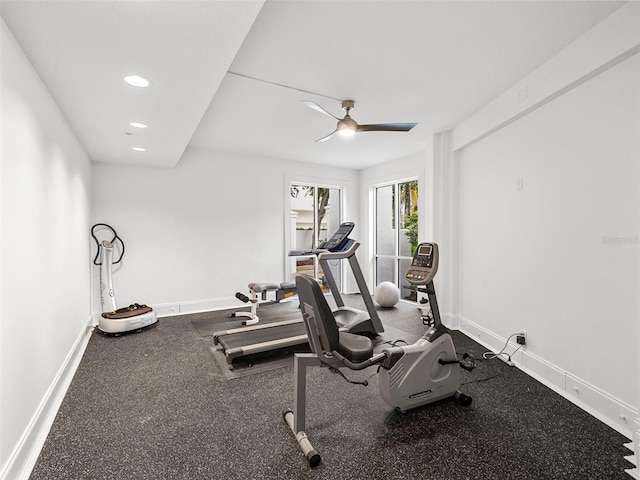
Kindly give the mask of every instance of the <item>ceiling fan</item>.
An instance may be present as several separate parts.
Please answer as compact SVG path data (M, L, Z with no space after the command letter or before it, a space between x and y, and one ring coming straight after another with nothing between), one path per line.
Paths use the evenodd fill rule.
M342 108L345 112L345 116L341 119L335 116L317 104L311 101L303 101L302 103L315 110L328 116L335 118L338 122L335 130L331 133L315 141L318 142L323 142L328 140L337 133L343 136L350 136L360 132L383 131L390 131L407 132L417 125L416 123L388 123L378 124L360 125L350 117L350 112L355 106L355 101L351 100L342 100Z

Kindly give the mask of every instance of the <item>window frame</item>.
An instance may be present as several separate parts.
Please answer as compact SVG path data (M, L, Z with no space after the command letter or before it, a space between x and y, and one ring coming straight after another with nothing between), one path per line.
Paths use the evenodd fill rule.
M339 215L339 222L344 223L347 210L347 184L330 180L315 178L306 178L297 176L285 175L285 223L284 236L285 252L291 251L292 226L291 215L292 210L291 206L291 187L298 186L314 187L314 201L317 199L317 188L324 188L338 190L340 198ZM286 279L292 279L291 257L285 253L284 269ZM339 280L343 290L346 280L346 270L341 266ZM317 209L313 210L314 224L317 224ZM314 232L314 244L317 244L318 236L318 232ZM314 271L317 272L318 262L314 260Z
M421 211L421 195L422 191L420 177L419 175L412 176L378 183L372 185L373 196L372 225L372 258L373 262L371 275L374 285L378 285L378 258L393 259L393 274L394 282L402 293L402 279L400 278L401 266L402 260L411 261L412 257L401 255L400 248L400 223L401 219L400 204L398 197L401 184L414 181L417 182L418 198L418 226L419 238L422 230L421 224L424 216ZM394 206L394 220L392 228L395 230L394 241L394 254L378 254L378 189L393 186Z

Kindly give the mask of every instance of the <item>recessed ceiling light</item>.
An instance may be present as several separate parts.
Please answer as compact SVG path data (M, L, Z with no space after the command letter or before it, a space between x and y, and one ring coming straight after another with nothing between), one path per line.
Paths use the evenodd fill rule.
M137 87L148 87L150 84L149 80L137 75L129 75L124 77L124 81L128 84Z
M140 147L132 147L132 150L142 152L146 151L146 148Z
M129 125L133 127L142 129L147 128L147 125L143 123L135 122L130 122Z

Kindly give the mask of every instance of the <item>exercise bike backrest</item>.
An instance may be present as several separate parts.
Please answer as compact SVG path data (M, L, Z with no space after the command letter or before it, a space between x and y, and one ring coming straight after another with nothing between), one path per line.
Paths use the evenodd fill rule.
M385 353L373 355L373 343L369 337L340 331L334 316L320 287L313 278L299 274L296 278L296 285L311 350L321 362L329 366L336 367L345 366L354 370L360 370L383 361L386 357Z
M311 347L314 353L319 354L323 351L331 351L337 348L339 341L339 329L334 316L323 294L316 281L309 277L299 274L296 278L296 288L299 298L304 321ZM318 325L319 321L324 321L324 325Z

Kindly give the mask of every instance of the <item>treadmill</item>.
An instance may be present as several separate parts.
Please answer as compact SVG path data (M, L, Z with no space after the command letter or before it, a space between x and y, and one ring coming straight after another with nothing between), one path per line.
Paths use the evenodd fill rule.
M333 312L337 322L343 331L370 336L376 336L384 331L355 254L360 244L347 236L354 227L353 221L342 224L329 240L318 245L316 249L309 251L290 251L291 256L315 254L321 266L337 307ZM305 344L309 341L301 314L300 318L242 327L215 332L213 336L214 344L219 345L230 365L236 358ZM366 311L345 306L328 262L332 260L344 260L348 260L366 307Z

